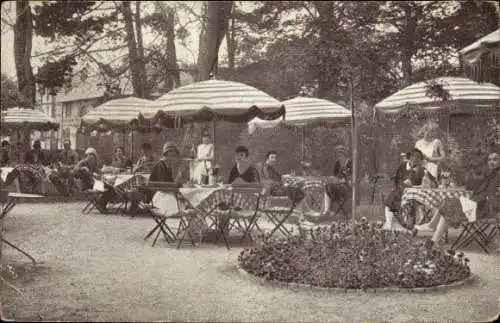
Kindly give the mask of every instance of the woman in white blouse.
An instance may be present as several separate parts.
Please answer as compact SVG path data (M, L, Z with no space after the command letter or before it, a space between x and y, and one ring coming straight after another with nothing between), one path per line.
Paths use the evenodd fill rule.
M438 166L440 162L444 161L445 157L445 152L443 144L437 137L439 126L435 121L430 121L422 127L421 132L420 132L423 138L417 141L414 147L418 149L424 154L424 167L437 181L438 177Z
M196 154L197 163L194 170L194 174L193 178L199 183L201 183L202 175L208 175L208 171L212 168L212 161L214 157L214 146L209 135L205 133L202 138L202 144L198 145L197 150L197 156Z

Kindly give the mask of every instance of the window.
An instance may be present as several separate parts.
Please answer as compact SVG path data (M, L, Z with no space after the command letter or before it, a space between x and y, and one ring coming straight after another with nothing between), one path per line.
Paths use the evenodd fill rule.
M71 117L71 106L64 106L62 107L64 111L64 117L68 118Z

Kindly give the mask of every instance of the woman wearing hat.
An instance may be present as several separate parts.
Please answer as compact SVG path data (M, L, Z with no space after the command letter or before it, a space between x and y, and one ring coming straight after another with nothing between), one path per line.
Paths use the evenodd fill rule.
M180 157L179 151L175 145L171 142L166 142L163 147L161 159L153 166L149 180L151 182L162 182L182 184L183 182L188 180L187 176L188 172L185 168ZM150 202L155 192L149 192L146 197L146 201Z

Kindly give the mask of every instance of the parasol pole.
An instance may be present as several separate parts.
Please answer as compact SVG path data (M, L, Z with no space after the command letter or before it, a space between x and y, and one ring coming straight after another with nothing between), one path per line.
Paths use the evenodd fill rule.
M351 114L352 148L352 196L351 207L353 226L356 218L357 194L357 169L358 163L357 140L357 136L355 120L355 110L353 96L353 84L352 75L351 73L350 84L350 100Z

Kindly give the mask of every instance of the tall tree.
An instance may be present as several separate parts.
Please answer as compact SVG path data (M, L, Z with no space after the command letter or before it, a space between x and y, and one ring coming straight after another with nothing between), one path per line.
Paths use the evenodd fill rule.
M42 53L35 53L35 57L44 58L44 64L39 68L36 78L41 87L55 93L64 86L70 84L73 76L79 72L86 73L84 68L77 72L73 70L76 64L82 62L86 57L106 71L110 67L96 59L93 54L102 51L124 49L122 45L111 48L101 49L93 49L93 46L104 40L111 40L120 36L121 29L117 24L117 12L114 7L102 8L105 3L94 1L78 2L56 1L54 2L43 2L34 6L33 22L36 35L50 39L53 45L50 50Z
M139 55L137 42L134 29L134 24L132 12L131 7L131 3L127 1L123 1L120 8L124 18L125 28L127 36L126 37L128 49L129 62L132 78L132 83L134 91L135 96L141 98L145 98L145 79L143 79L144 74L141 70L141 60L143 59Z
M33 25L31 7L28 0L16 0L16 20L14 28L14 52L16 72L17 74L18 89L25 102L33 108L36 102L36 92L35 79L31 62L32 39L33 35Z
M209 74L215 71L218 61L218 53L220 45L226 33L227 28L232 6L233 5L232 1L208 1L206 4L206 28L203 35L203 40L201 45L200 54L203 54L198 57L198 67L197 80L201 81L209 79Z

